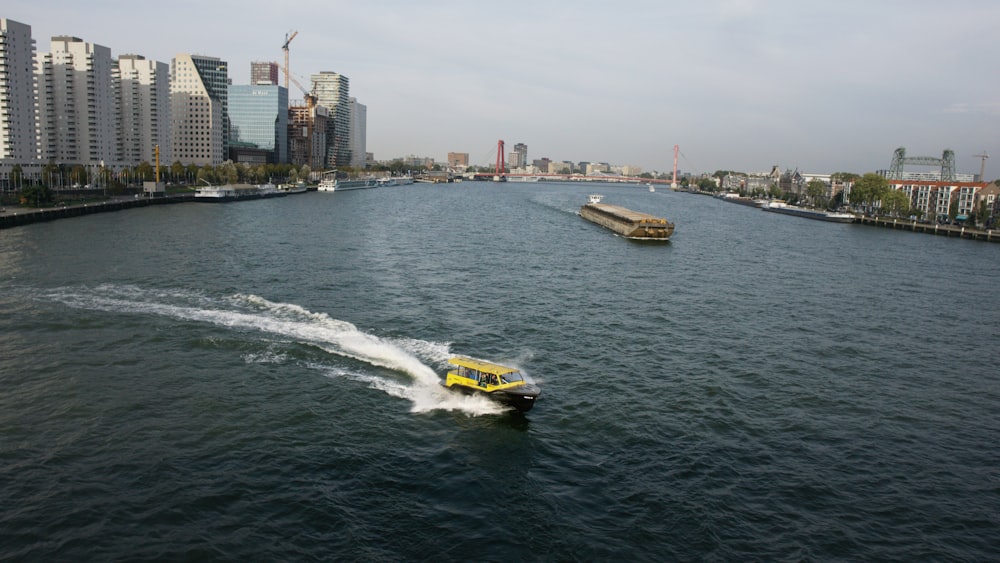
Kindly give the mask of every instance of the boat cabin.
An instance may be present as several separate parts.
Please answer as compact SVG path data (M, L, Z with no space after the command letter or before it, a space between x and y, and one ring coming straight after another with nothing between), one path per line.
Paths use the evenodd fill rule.
M459 385L466 387L472 387L489 392L496 389L515 387L526 383L522 374L515 368L464 357L455 357L448 360L456 367L448 372L446 380L446 386Z

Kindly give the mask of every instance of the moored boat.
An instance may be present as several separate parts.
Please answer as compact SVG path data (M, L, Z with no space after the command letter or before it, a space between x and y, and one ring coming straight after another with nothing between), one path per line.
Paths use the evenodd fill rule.
M337 187L337 181L335 171L330 173L325 173L320 181L317 186L317 191L335 191Z
M287 194L292 194L305 193L308 189L304 182L300 182L295 184L279 184L277 188L279 192Z
M374 177L366 177L368 178L352 179L336 179L335 191L343 191L378 187L378 183Z
M592 222L609 229L629 239L642 240L668 241L674 230L674 224L663 218L640 212L633 211L620 206L602 203L603 196L599 194L593 194L589 196L588 203L581 208L580 216Z
M259 199L265 197L271 197L270 192L263 190L257 186L242 184L237 185L229 184L224 185L212 185L197 188L195 194L195 201L206 202L228 202L240 200Z
M444 384L447 388L469 394L481 394L504 405L512 407L522 412L527 412L533 407L540 393L539 387L527 382L519 369L457 355L447 361L456 367L448 372Z
M855 215L848 213L809 209L791 205L778 201L774 201L762 207L763 210L773 212L802 217L830 222L851 223L855 222Z

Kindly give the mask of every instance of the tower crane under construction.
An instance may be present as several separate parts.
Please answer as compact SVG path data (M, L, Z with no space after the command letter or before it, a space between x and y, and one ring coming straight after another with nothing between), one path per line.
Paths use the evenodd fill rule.
M285 40L282 48L284 55L284 67L285 85L286 91L289 87L289 81L290 75L289 70L289 44L297 35L299 31L292 31L285 34Z

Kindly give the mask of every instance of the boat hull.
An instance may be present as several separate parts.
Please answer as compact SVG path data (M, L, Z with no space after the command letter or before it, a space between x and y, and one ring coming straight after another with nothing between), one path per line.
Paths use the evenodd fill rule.
M511 407L521 412L527 412L531 410L535 404L540 393L539 389L534 384L526 384L511 388L488 391L475 387L459 384L452 384L448 389L470 395L481 395L505 406Z
M783 206L769 205L761 208L766 211L830 222L845 223L853 223L855 220L855 216L847 213L837 213L808 209L785 205Z
M620 235L630 239L643 240L668 241L674 230L674 225L665 219L634 211L618 206L601 203L589 203L581 208L580 215L585 219L615 232Z
M360 189L365 189L378 187L377 181L373 178L366 178L368 179L348 180L337 180L334 191L346 191Z

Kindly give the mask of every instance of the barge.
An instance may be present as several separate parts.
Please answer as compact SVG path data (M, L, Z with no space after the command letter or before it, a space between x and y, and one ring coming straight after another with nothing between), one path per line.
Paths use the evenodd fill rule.
M674 230L674 224L665 219L644 213L634 211L615 205L600 203L604 196L597 194L591 194L588 203L582 207L579 213L581 217L615 232L620 235L630 239L639 240L645 240L668 241Z
M855 217L852 213L834 212L810 209L794 206L780 201L776 201L762 207L763 210L773 212L831 222L852 223L855 221Z

